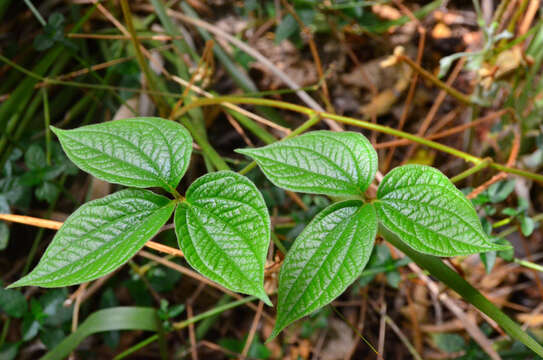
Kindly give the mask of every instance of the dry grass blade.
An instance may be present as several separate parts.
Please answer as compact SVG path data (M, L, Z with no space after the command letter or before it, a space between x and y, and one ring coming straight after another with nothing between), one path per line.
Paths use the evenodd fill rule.
M501 358L492 345L492 343L479 328L455 302L445 293L440 291L438 285L432 280L414 263L409 263L409 268L417 274L418 278L424 282L426 286L458 319L460 319L466 330L470 335L493 360L501 360Z
M303 90L288 76L268 59L260 53L242 41L226 33L222 30L211 24L202 20L191 18L177 11L168 9L168 14L172 17L195 26L204 28L216 36L224 39L241 49L256 59L264 65L296 93L303 102L316 111L324 111L324 109L312 98ZM332 131L342 131L343 129L339 124L329 119L323 119ZM150 6L144 5L139 8L151 12L155 10Z

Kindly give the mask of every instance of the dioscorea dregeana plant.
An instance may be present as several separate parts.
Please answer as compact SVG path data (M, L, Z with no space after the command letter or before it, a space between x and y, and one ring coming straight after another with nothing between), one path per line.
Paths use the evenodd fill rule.
M69 158L81 169L101 179L130 188L83 205L70 216L58 232L34 270L11 286L61 287L89 281L111 272L126 262L165 224L175 211L174 223L179 245L190 265L210 279L231 290L255 296L272 305L264 289L264 267L270 239L270 218L262 195L250 180L236 172L222 171L206 174L190 185L184 197L176 189L189 164L192 147L192 137L184 127L172 121L148 117L114 121L67 130L52 128ZM255 160L268 179L278 187L299 192L328 195L340 200L321 211L297 238L286 256L279 275L277 318L272 338L294 321L331 302L356 280L368 261L378 232L390 241L402 240L392 244L436 270L437 263L427 256L452 256L502 250L509 247L492 243L487 236L472 205L444 174L431 167L416 165L401 166L389 172L379 184L376 199L367 199L365 194L377 171L377 153L361 133L347 132L314 131L257 149L241 149L237 151ZM168 198L143 188L162 188L174 197ZM504 314L500 325L516 330L515 325ZM466 285L456 291L469 295Z

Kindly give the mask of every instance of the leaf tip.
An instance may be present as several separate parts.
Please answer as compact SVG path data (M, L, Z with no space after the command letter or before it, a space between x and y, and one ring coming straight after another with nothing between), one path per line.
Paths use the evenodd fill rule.
M271 307L273 307L273 304L269 297L265 292L262 288L261 294L255 295L267 305Z
M265 342L265 344L267 344L274 340L280 333L283 329L283 327L278 327L276 322L276 324L275 327L273 329L271 334L267 339Z
M492 249L489 251L507 251L513 249L513 246L510 244L501 244L493 243Z
M255 149L247 148L241 148L239 149L235 149L234 152L250 157L252 157L252 154Z
M14 288L21 287L28 285L29 284L25 281L22 281L26 279L24 278L23 278L7 286L6 289L10 289Z
M58 134L62 132L63 130L52 125L50 125L49 128L54 134L58 136Z

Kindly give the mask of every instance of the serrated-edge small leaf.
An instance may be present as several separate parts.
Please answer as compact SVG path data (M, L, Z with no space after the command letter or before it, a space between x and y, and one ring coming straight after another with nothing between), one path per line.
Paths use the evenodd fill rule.
M191 184L186 194L186 200L177 209L175 215L175 227L180 247L183 251L188 263L205 276L230 290L256 296L271 305L263 287L265 262L270 240L270 219L263 197L254 184L246 177L230 171L221 171L204 175Z
M44 287L60 287L73 285L93 280L109 273L128 261L168 220L176 207L176 202L146 190L136 189L127 189L84 204L69 217L57 233L38 264L31 273L9 286L12 287L33 285Z
M283 263L279 276L278 302L276 323L270 339L276 336L289 324L329 303L343 293L360 275L369 260L372 251L377 230L377 219L374 207L370 204L364 205L362 201L352 200L334 204L321 211L310 223L298 237L289 251Z
M137 188L161 187L170 192L177 187L189 164L192 148L192 139L188 131L178 123L160 118L148 117L117 120L66 130L51 127L52 131L57 135L65 152L71 161L80 168L96 177L109 182Z
M291 191L338 196L360 195L364 193L373 179L377 170L377 155L371 144L361 133L349 132L314 131L299 136L256 149L237 149L236 152L246 155L254 159L270 181L277 186Z
M437 256L454 256L471 254L480 252L504 250L509 247L490 242L483 229L476 212L471 203L452 183L448 178L437 169L422 165L407 165L393 169L383 179L378 189L377 196L378 200L375 204L380 222L388 229L397 235L412 248L420 252Z

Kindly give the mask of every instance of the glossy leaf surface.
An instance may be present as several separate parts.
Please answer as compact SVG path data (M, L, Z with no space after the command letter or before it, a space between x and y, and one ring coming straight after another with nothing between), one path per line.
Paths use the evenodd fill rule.
M279 279L277 320L271 337L275 336L289 324L303 316L307 315L329 303L344 292L346 288L356 280L364 268L371 254L377 230L377 221L375 209L371 204L365 205L360 201L345 201L331 205L318 214L297 238L286 256L280 272Z
M417 165L406 165L392 170L384 178L379 187L377 196L379 200L375 202L378 213L379 220L384 226L397 235L412 248L423 253L439 256L455 256L483 252L508 249L510 247L490 242L471 203L451 182L446 176L436 169L427 166Z
M263 288L265 262L270 240L270 221L267 209L261 194L252 182L242 175L229 171L222 171L205 175L196 180L189 188L186 194L186 201L177 208L175 216L175 227L180 247L183 251L189 264L205 276L231 290L259 297L267 303L271 304Z
M277 186L289 190L309 193L341 196L358 195L363 194L373 179L377 169L377 154L367 139L361 133L348 132L314 131L306 134L279 142L258 149L238 149L237 152L247 155L255 160L269 180Z
M81 169L99 178L109 182L127 186L143 188L150 187L161 187L170 192L177 187L188 166L192 149L192 140L188 131L178 123L160 118L143 118L117 120L86 126L71 130L63 130L52 127L52 131L57 135L67 156Z
M70 216L56 234L36 268L29 274L15 283L10 287L33 285L44 287L63 287L89 281L105 275L119 267L132 257L169 219L175 207L175 202L146 190L134 189L127 189L83 205Z

